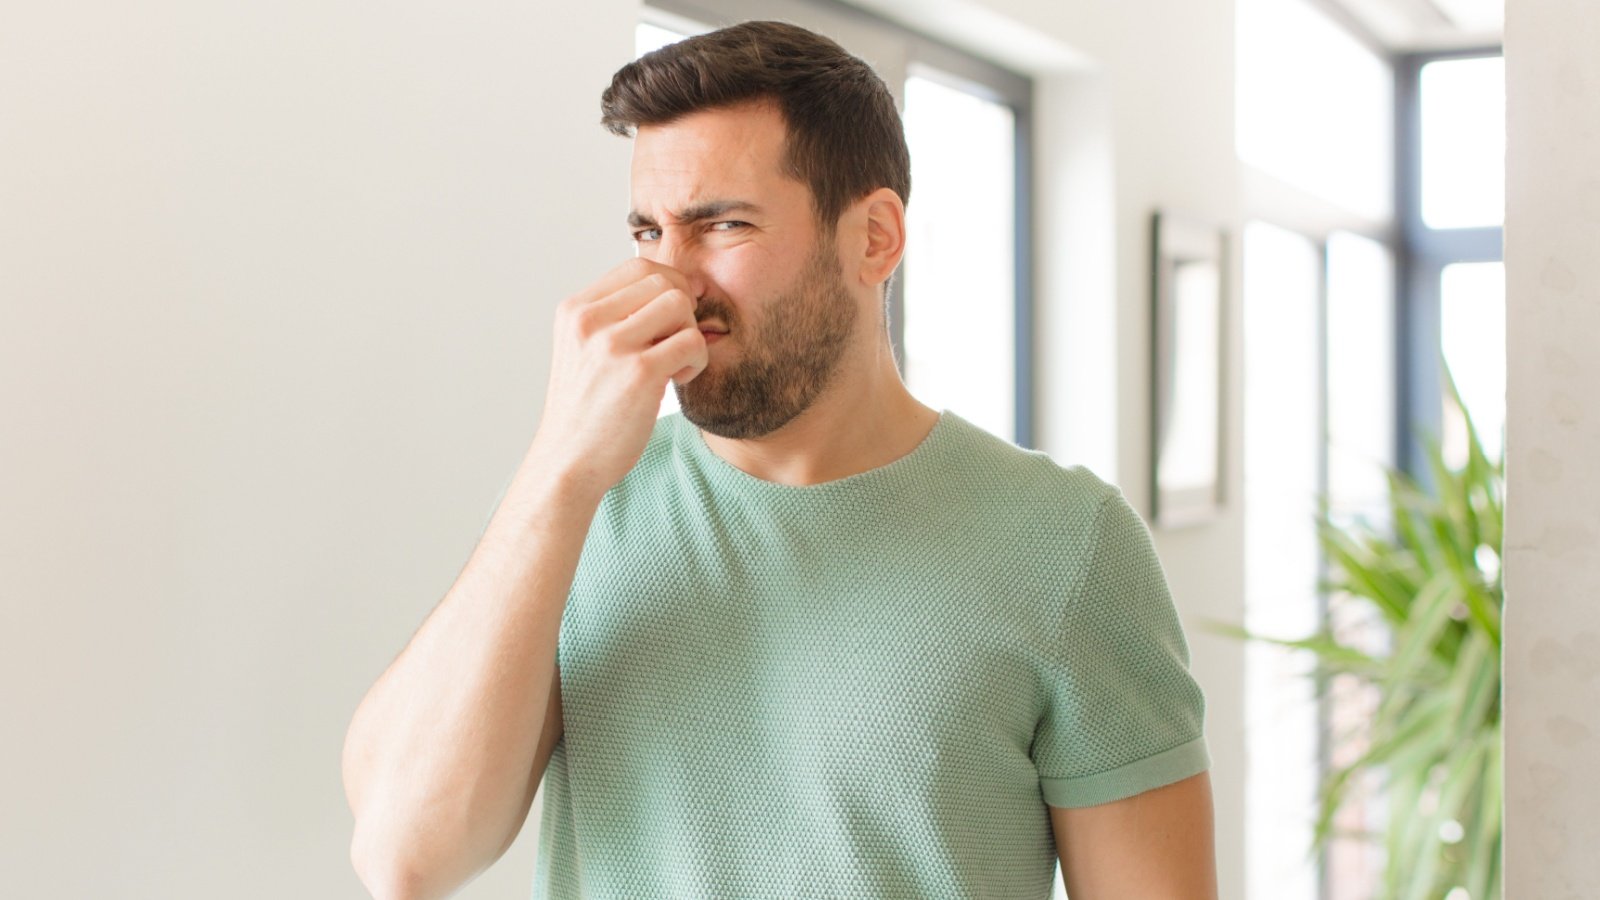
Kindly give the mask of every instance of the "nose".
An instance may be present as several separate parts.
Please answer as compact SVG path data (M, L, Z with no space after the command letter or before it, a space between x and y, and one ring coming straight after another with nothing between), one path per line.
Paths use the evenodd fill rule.
M666 229L658 241L652 259L679 271L689 281L691 297L697 300L706 294L706 279L704 271L701 248L693 236L674 232L678 229Z

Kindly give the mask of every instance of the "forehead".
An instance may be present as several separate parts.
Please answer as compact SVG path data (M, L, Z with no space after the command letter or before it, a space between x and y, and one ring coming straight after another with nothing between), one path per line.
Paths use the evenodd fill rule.
M764 194L802 186L784 176L780 169L786 127L776 104L755 103L694 112L668 123L638 127L634 141L631 168L632 199L635 210L660 204L674 208L705 196Z

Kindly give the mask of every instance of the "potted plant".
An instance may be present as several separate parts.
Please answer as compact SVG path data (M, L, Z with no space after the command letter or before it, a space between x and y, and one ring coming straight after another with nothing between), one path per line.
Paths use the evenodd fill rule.
M1311 854L1319 852L1336 833L1332 823L1356 778L1370 771L1380 776L1390 815L1381 835L1388 853L1383 880L1384 900L1458 900L1496 900L1500 897L1502 808L1501 630L1503 594L1500 566L1503 519L1504 454L1489 462L1448 368L1443 368L1449 393L1466 422L1468 454L1462 469L1447 468L1437 439L1419 432L1435 484L1431 494L1403 472L1387 469L1392 530L1373 528L1363 521L1337 526L1330 520L1327 495L1319 497L1316 531L1333 575L1318 581L1318 589L1344 593L1377 611L1392 637L1390 651L1379 655L1342 642L1325 622L1314 634L1295 639L1264 636L1215 619L1204 624L1208 631L1310 651L1317 661L1310 675L1320 683L1344 673L1376 688L1378 708L1366 731L1367 747L1353 762L1326 772L1319 789L1319 810Z

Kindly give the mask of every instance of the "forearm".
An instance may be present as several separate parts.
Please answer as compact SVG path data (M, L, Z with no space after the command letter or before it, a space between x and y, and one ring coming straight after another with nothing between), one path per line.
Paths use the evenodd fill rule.
M361 871L391 884L411 883L405 896L442 896L475 876L503 851L508 831L519 821L552 685L560 620L586 535L602 494L550 472L530 450L455 584L364 698L352 720L344 748L343 769L348 798L357 821L351 857Z

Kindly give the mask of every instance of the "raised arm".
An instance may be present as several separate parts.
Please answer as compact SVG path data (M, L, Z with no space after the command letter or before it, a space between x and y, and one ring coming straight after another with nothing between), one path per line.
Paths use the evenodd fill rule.
M432 900L449 896L492 864L509 848L525 819L556 738L549 725L559 698L555 660L560 623L589 528L605 495L637 462L648 440L669 378L688 381L704 370L708 355L683 274L647 259L632 259L559 305L551 375L539 431L473 553L449 591L360 703L349 728L342 756L346 795L356 819L350 857L359 876L378 900Z

